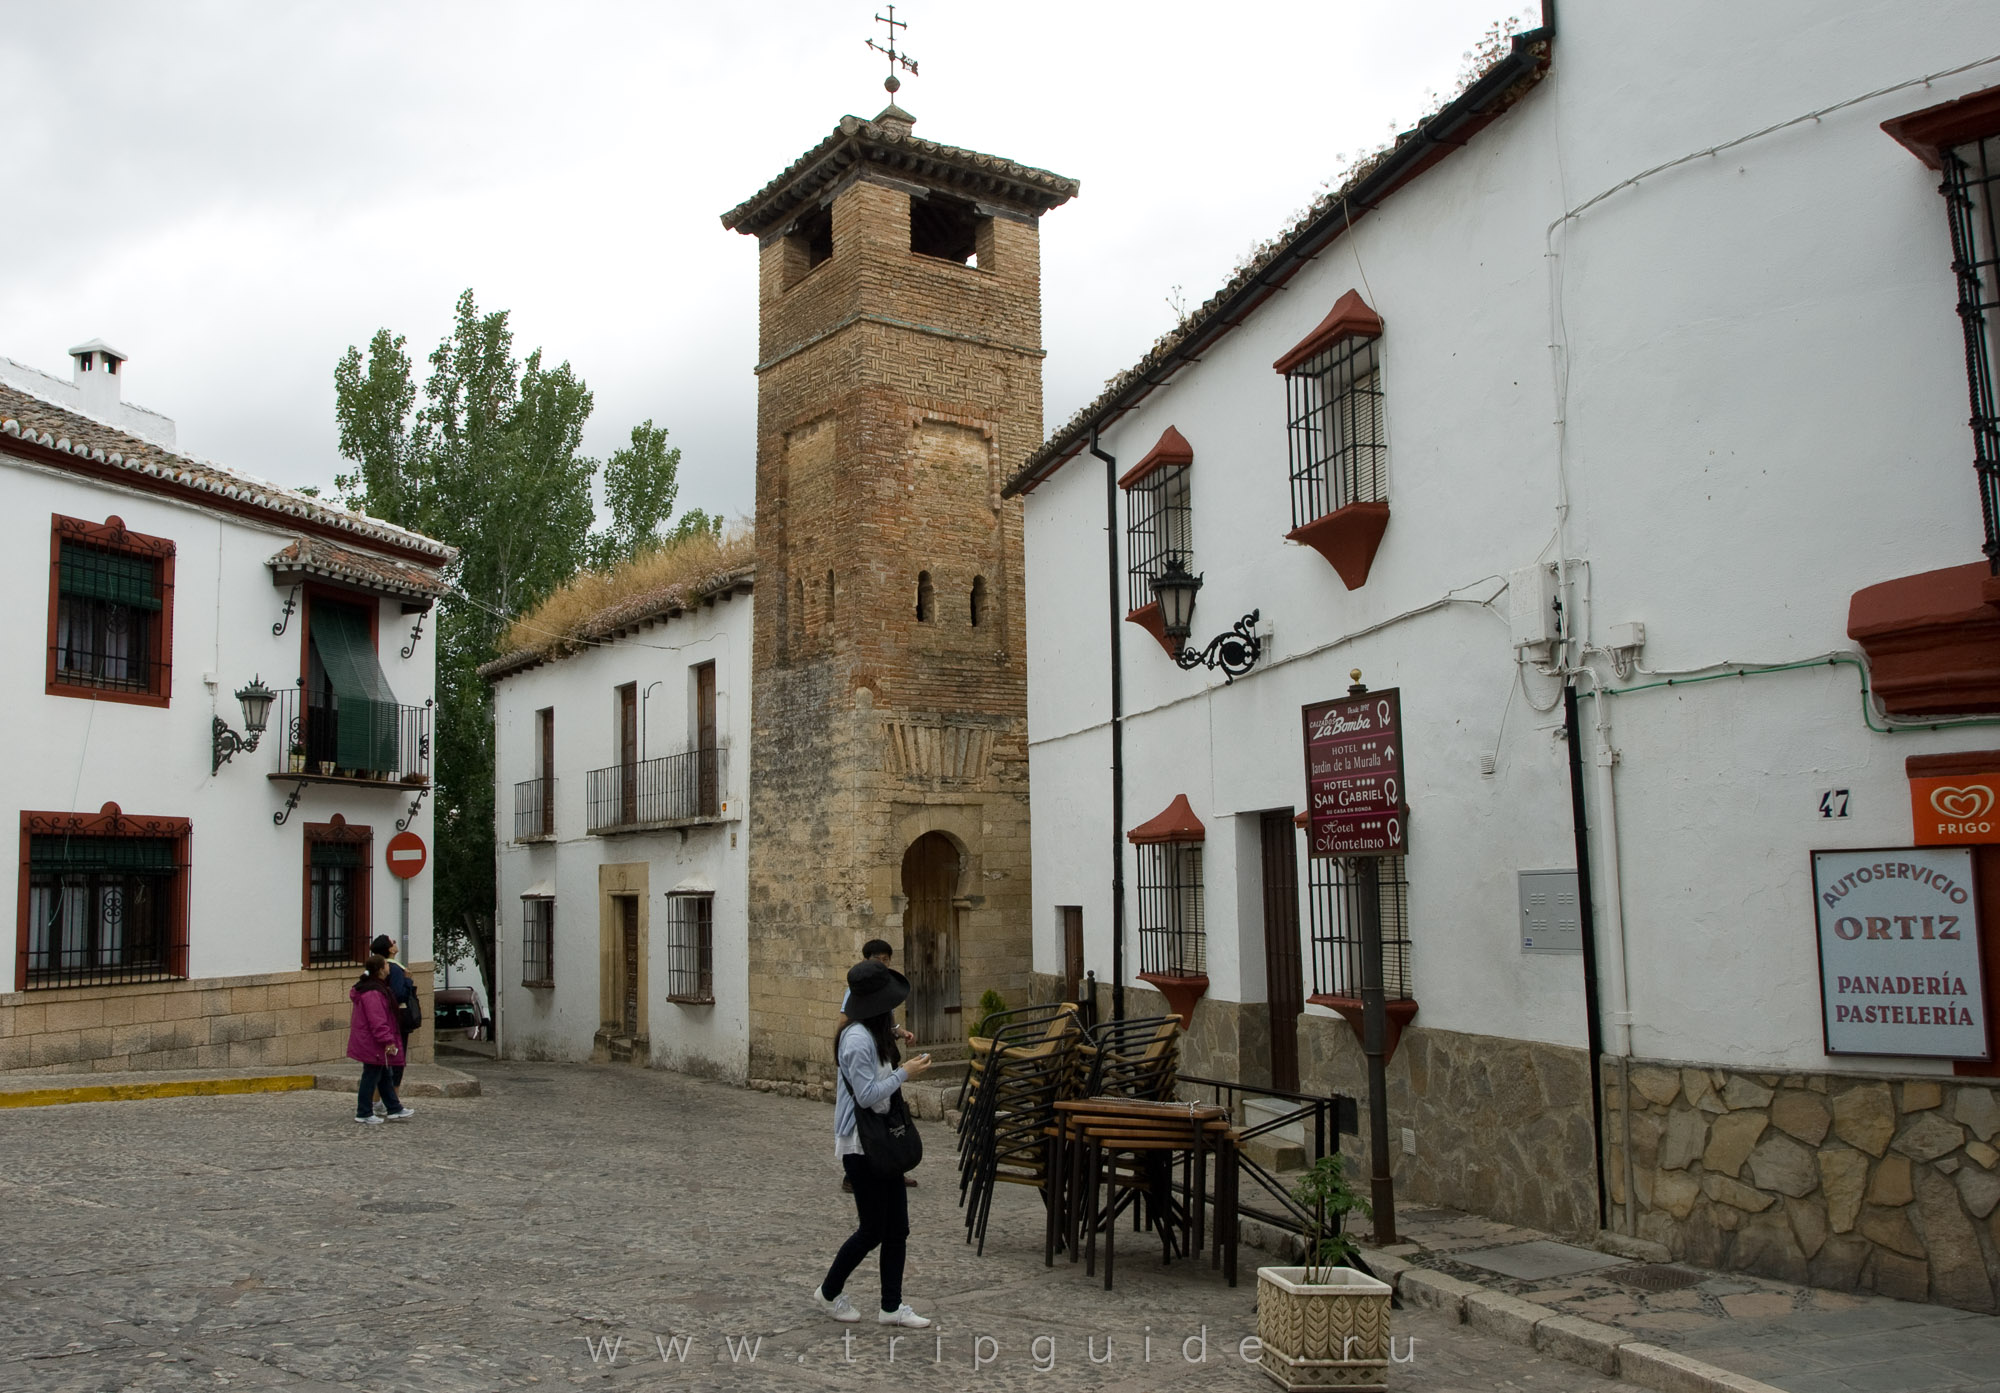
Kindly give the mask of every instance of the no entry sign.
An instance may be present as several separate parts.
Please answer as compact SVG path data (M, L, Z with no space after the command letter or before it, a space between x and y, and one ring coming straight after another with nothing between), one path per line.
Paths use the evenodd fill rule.
M1407 816L1401 746L1399 689L1387 689L1304 706L1302 710L1307 771L1309 851L1312 856L1403 855L1407 850Z
M404 880L412 879L422 871L427 863L427 849L422 839L415 832L405 831L392 836L386 844L387 866L392 875Z

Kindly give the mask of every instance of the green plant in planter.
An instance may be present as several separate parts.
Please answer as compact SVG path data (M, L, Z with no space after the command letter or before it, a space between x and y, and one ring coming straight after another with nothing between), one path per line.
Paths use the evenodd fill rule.
M1313 1229L1308 1239L1305 1280L1308 1285L1321 1284L1334 1267L1352 1266L1359 1253L1357 1248L1340 1223L1352 1211L1372 1218L1372 1205L1349 1186L1343 1171L1344 1156L1336 1153L1321 1156L1295 1185L1292 1197L1314 1215Z
M989 1020L995 1015L1007 1009L1005 999L995 990L989 988L982 993L977 1003L973 1024L968 1037L984 1036L989 1033L987 1028Z

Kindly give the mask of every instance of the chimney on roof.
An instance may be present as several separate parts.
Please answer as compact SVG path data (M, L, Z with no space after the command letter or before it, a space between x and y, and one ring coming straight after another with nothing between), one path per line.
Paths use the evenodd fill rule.
M127 357L98 338L68 350L73 360L73 384L77 390L81 410L86 414L108 422L118 422L122 400L122 365Z

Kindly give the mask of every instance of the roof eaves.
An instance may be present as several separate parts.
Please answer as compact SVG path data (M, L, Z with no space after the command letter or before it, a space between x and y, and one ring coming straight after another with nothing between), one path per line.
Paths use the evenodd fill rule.
M1103 392L1049 437L1003 486L1002 496L1012 498L1030 491L1087 446L1093 424L1100 428L1129 410L1198 353L1240 323L1272 293L1357 220L1507 110L1546 73L1551 61L1554 27L1546 26L1513 36L1510 51L1463 94L1403 136L1390 149L1358 169L1342 187L1326 195L1265 254L1241 270L1183 324L1160 338L1138 363L1110 380Z

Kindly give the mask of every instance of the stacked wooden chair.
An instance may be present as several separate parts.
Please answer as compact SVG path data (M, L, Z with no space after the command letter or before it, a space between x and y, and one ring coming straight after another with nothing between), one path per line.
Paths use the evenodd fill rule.
M1034 1185L1047 1200L1052 1175L1055 1104L1075 1082L1077 1049L1084 1037L1072 1005L1049 1008L1030 1008L987 1019L991 1035L972 1038L971 1065L962 1095L960 1131L960 1201L965 1213L967 1237L982 1252L993 1196L1000 1184Z
M1103 1022L1090 1031L1078 1056L1087 1071L1081 1088L1074 1096L1095 1098L1114 1097L1148 1100L1173 1099L1178 1078L1181 1019L1176 1015Z

